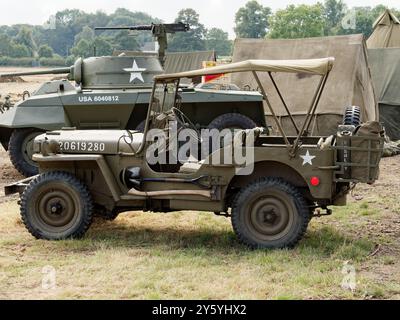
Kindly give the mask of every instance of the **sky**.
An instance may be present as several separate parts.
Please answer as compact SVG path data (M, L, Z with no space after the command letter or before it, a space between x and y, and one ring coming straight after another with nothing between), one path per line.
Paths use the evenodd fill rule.
M73 9L77 8L87 12L93 12L101 10L107 13L112 13L117 8L121 7L126 8L132 11L142 11L159 18L166 22L173 22L179 10L183 8L194 8L200 15L200 20L208 28L213 27L217 27L229 32L231 38L234 38L234 20L235 14L240 7L245 5L248 0L186 0L182 1L174 0L32 0L28 1L24 0L0 0L1 5L0 16L0 24L4 25L8 25L20 23L26 23L38 25L44 24L48 17L63 9ZM358 6L374 6L378 4L382 4L391 7L396 7L400 9L400 0L343 0L349 7ZM259 0L263 5L271 7L274 11L285 7L290 4L315 4L319 0Z

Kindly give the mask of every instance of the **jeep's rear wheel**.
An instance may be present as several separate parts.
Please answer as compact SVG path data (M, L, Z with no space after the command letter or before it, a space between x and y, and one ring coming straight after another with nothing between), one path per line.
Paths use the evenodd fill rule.
M240 191L233 201L232 212L232 222L233 228L240 241L252 248L259 249L265 248L269 249L292 248L298 243L305 233L309 223L311 216L306 200L296 188L282 179L272 178L264 178L252 183Z
M43 131L33 128L28 129L15 129L12 133L9 142L9 146L8 148L10 159L15 168L23 175L27 177L33 176L38 174L38 167L36 163L32 160L33 152L33 142L35 138L39 135L43 133Z
M63 172L48 172L40 175L29 184L21 196L21 214L22 220L29 232L38 239L55 240L59 240L82 237L88 229L92 221L92 216L93 208L92 199L88 189L81 181L71 174Z

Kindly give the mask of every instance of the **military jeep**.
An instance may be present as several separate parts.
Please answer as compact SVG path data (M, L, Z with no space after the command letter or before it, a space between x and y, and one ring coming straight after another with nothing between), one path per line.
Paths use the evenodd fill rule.
M158 212L168 212L180 210L193 210L210 212L231 217L233 228L241 242L253 248L293 248L303 236L312 217L331 214L330 206L346 205L346 196L357 183L373 183L378 178L380 161L383 150L383 129L377 121L365 124L351 123L347 115L345 124L338 127L337 134L327 137L308 136L308 131L334 62L333 58L306 60L252 60L201 70L156 76L150 100L144 132L123 130L79 130L69 128L40 135L34 142L34 159L39 165L40 175L5 187L6 194L21 192L20 202L22 219L30 234L39 239L56 240L83 237L96 214L113 219L120 213L138 210ZM272 78L274 72L302 73L321 76L321 79L303 125L299 129L293 120L298 136L287 136L277 117L274 117L281 136L270 136L267 128L257 128L244 130L228 129L233 133L231 139L214 139L211 148L209 142L181 110L181 90L179 84L181 79L207 75L235 73L233 72L251 72L258 84L262 95L271 114L276 115L259 77L259 72L268 72ZM186 130L192 133L191 137L202 153L189 149L183 162L171 153L171 145L182 147L182 139L175 143L173 138ZM149 138L155 130L165 133L165 137ZM150 156L166 159L167 163L150 160ZM238 161L235 154L246 154L245 161ZM172 124L176 124L176 132L170 129Z

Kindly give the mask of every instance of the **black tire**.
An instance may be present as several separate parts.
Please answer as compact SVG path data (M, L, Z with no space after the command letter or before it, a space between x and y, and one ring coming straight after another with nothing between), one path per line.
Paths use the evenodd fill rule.
M357 106L353 106L351 107L347 107L345 110L343 122L344 125L353 125L357 127L361 125L362 121L361 116L361 108Z
M92 214L93 208L92 198L87 186L74 176L68 173L56 171L42 174L35 178L27 187L21 196L21 204L20 211L23 222L29 232L37 239L56 240L74 239L83 237L90 226L93 218Z
M250 129L255 128L258 126L257 125L253 120L248 117L238 113L227 113L229 114L224 114L216 118L209 124L208 129L215 129L222 130L227 128L240 129Z
M208 125L207 129L211 130L216 128L219 132L225 129L238 129L243 130L256 128L257 124L251 119L241 114L235 113L227 113L229 114L224 114L216 118ZM202 153L201 156L205 157L214 152L216 147L211 144L213 140L211 137L208 143L202 143L201 149ZM223 142L221 141L221 147L223 146Z
M292 248L301 240L305 233L311 218L311 213L306 201L298 189L282 179L276 178L261 178L241 190L234 199L232 209L232 222L233 228L240 242L254 249L275 249Z
M38 174L39 170L37 164L32 160L33 148L33 141L35 137L43 133L44 132L37 129L31 128L26 129L15 129L12 133L9 142L8 150L11 162L18 171L23 175L27 177L30 177Z

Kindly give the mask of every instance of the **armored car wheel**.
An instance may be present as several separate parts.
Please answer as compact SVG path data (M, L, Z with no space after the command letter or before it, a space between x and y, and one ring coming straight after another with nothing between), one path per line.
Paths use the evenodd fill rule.
M38 239L55 240L59 240L82 237L91 225L93 208L92 199L88 189L81 181L71 174L63 172L48 172L40 175L29 184L21 196L21 207L20 211L23 222L30 233Z
M311 214L306 201L299 191L293 186L282 179L274 178L263 178L243 188L235 198L232 207L232 222L233 228L239 239L243 243L254 249L270 249L293 248L301 239L305 233L311 218Z
M23 175L27 177L33 176L38 174L38 167L36 163L32 160L33 152L33 142L35 138L44 132L37 129L31 128L26 129L17 129L12 132L9 142L8 148L10 159L15 168Z

